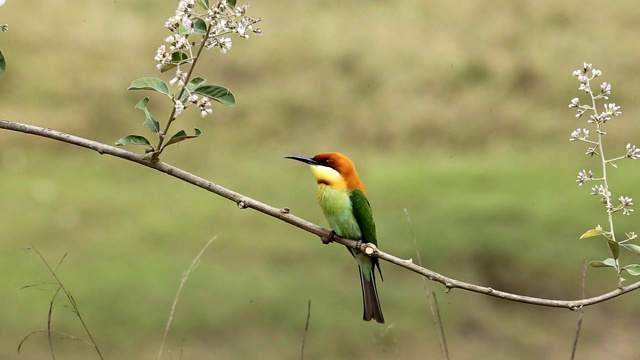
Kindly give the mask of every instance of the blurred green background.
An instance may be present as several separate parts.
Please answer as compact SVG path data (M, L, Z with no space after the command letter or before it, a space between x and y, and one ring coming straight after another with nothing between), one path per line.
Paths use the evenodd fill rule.
M308 169L281 156L341 150L355 160L372 202L382 249L405 258L415 258L412 232L426 266L451 277L515 293L548 298L575 299L581 296L582 260L608 258L607 244L597 239L578 241L580 233L606 220L604 212L585 187L574 184L578 170L597 167L595 160L583 157L584 145L567 142L570 132L583 124L566 105L579 93L571 72L587 60L604 71L603 80L614 84L611 100L622 106L623 115L609 124L609 155L620 154L627 142L639 142L637 82L631 77L639 71L637 39L640 32L640 12L636 2L478 1L350 1L251 2L250 15L263 17L264 36L236 41L227 55L212 51L199 64L199 75L232 89L238 100L234 108L215 107L214 117L203 119L192 110L176 124L184 129L201 128L203 137L169 148L162 160L276 207L289 206L297 216L327 226L315 201L315 184ZM156 359L169 311L182 274L207 240L218 235L184 288L165 349L165 359L286 359L299 357L309 298L312 302L311 321L306 343L306 358L439 359L441 354L420 277L383 262L384 280L379 289L387 325L361 322L361 298L355 263L341 246L324 246L311 235L149 169L83 149L19 133L0 131L0 273L0 359L49 359L46 335L37 333L15 352L22 337L46 326L52 278L30 247L34 245L53 266L66 256L57 273L74 297L106 359ZM10 23L10 32L0 35L0 47L8 60L7 72L0 75L0 118L48 127L110 144L127 133L144 133L142 113L132 107L148 93L124 91L134 78L157 75L153 56L167 34L162 25L175 9L177 1L10 2L0 9L0 23ZM428 284L437 295L451 359L569 359L578 313L512 303L457 290L445 295L441 284ZM637 359L637 293L585 309L578 359ZM614 193L638 198L639 165L627 161L611 174ZM83 337L81 326L63 299L55 301L53 329ZM616 288L612 271L588 269L586 295L593 296ZM66 359L98 358L88 346L72 340L55 340L56 355ZM159 120L167 117L167 106L153 97L150 107ZM618 231L633 231L638 216L618 218Z

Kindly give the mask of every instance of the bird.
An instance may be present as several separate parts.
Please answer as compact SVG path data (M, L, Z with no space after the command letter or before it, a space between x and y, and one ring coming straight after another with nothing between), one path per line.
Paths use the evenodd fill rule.
M371 207L367 198L365 189L359 177L354 164L347 156L337 152L325 152L317 154L312 157L299 155L289 155L284 157L286 158L299 161L309 165L317 183L317 200L333 232L339 236L377 245L376 227L373 219ZM383 279L378 258L369 256L359 251L347 247L352 256L356 259L359 269L363 301L363 321L375 320L379 323L384 323L384 318L381 308L376 286L375 268Z

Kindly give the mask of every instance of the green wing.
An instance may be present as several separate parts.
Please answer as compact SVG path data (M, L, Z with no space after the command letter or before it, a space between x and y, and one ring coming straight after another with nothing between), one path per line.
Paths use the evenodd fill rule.
M354 189L349 196L352 203L353 211L354 216L362 232L363 242L371 243L377 246L377 238L375 224L373 219L371 207L366 197L360 190ZM371 259L371 263L373 267L370 274L374 275L374 269L377 268L382 280L382 275L378 259L374 257L369 259ZM350 248L349 250L355 258L355 255Z
M360 190L355 189L351 191L350 198L352 204L354 216L361 230L363 237L362 241L371 243L377 246L377 239L375 225L372 215L372 211L369 203L366 197Z

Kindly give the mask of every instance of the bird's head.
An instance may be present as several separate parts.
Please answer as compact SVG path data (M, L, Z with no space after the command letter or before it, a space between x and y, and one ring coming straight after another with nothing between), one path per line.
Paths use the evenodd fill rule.
M337 152L324 152L316 155L312 157L296 155L285 156L285 158L296 160L310 165L312 172L318 183L348 189L358 189L364 193L366 193L352 161L346 156Z

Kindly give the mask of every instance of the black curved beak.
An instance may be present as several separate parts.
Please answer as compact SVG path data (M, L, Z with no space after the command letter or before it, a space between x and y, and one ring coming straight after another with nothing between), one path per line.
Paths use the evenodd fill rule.
M311 165L318 165L318 163L312 158L307 156L295 155L287 155L289 156L284 156L284 158L296 160Z

